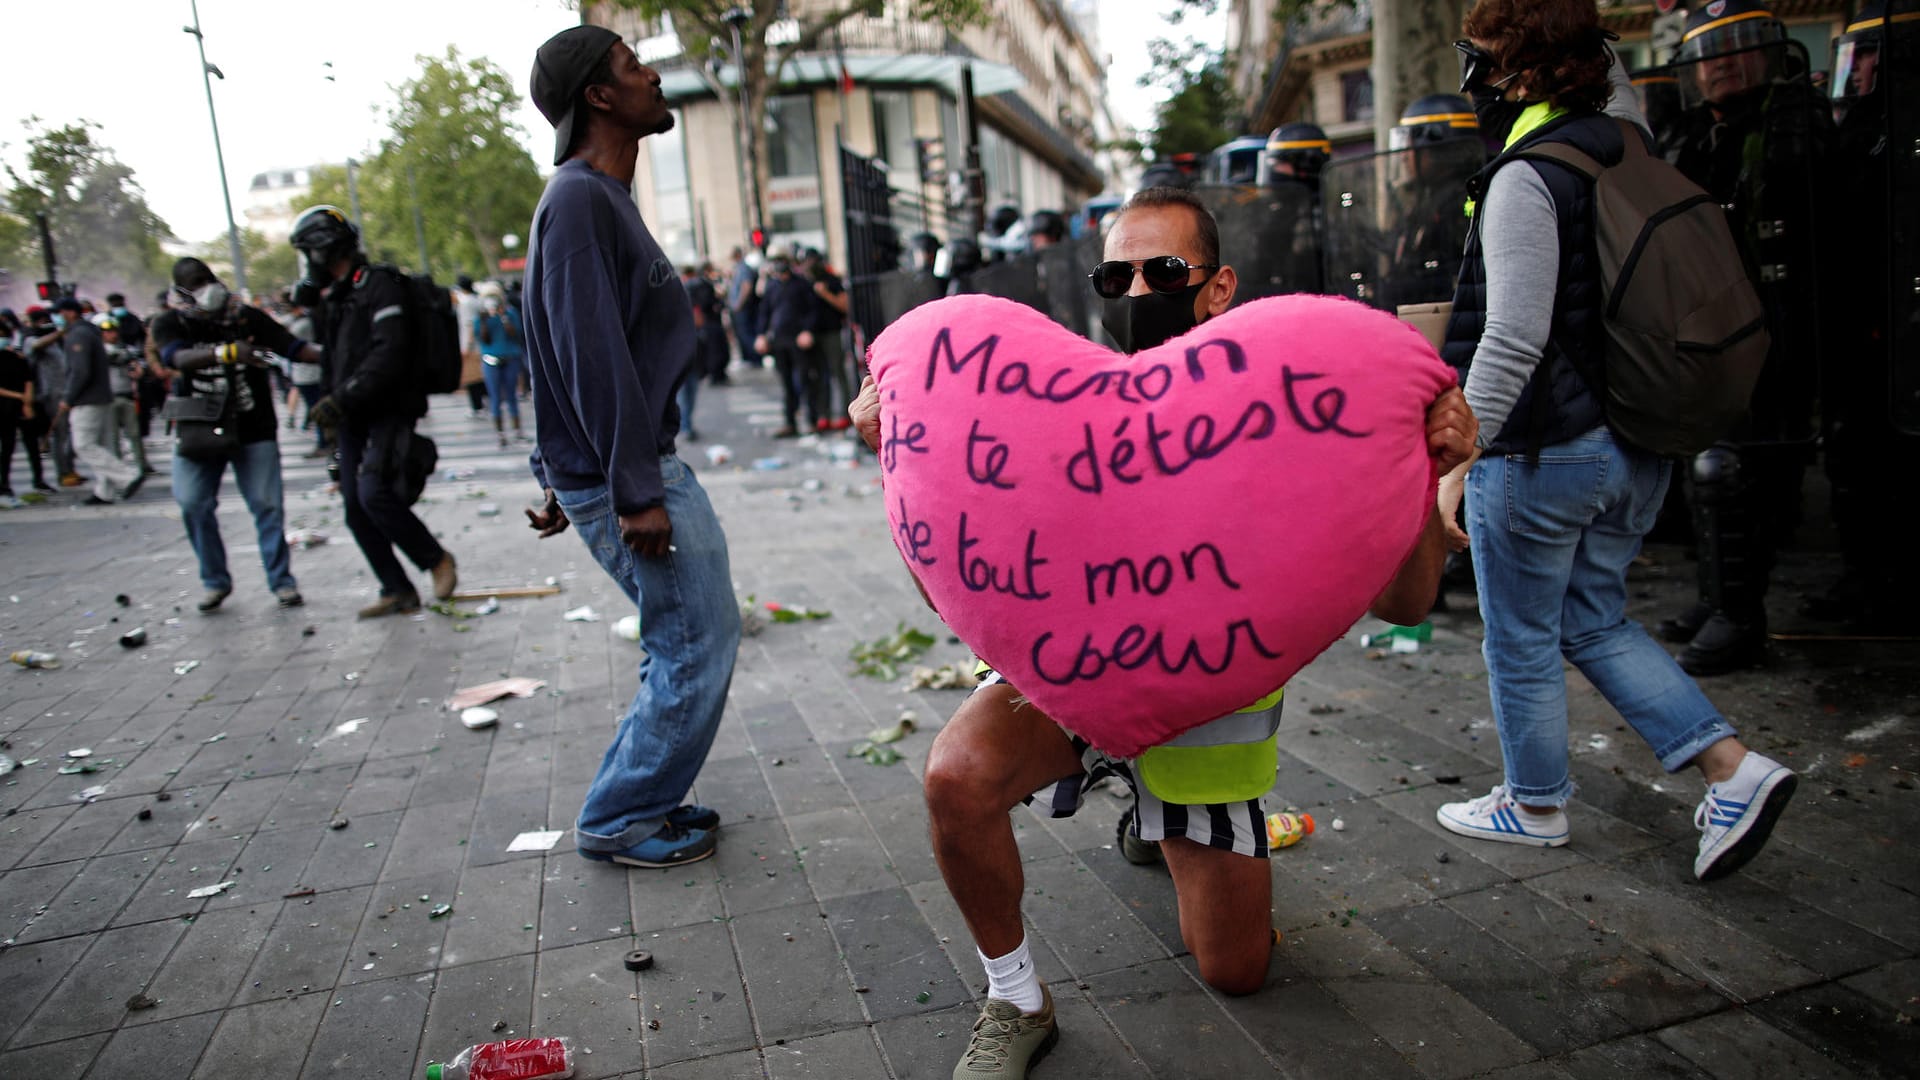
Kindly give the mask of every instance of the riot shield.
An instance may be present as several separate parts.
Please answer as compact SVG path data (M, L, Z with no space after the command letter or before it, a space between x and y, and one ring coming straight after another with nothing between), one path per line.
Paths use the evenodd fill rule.
M924 271L896 270L879 275L875 280L878 297L879 317L877 325L866 332L869 340L909 310L945 294L945 282Z
M1898 430L1920 436L1920 194L1920 106L1920 20L1902 19L1889 18L1879 71L1887 92L1889 187L1891 198L1888 237L1891 266L1888 346L1890 350L1892 419Z
M1824 264L1822 232L1836 209L1816 178L1835 143L1835 132L1828 98L1811 84L1805 49L1789 39L1669 65L1685 100L1691 103L1678 122L1668 156L1681 171L1727 208L1729 224L1765 310L1771 341L1768 361L1755 388L1749 419L1732 433L1732 441L1745 444L1809 442L1817 432L1814 404L1819 394L1822 351L1837 344L1821 336L1822 306L1838 298L1821 290L1822 277L1845 269Z
M1323 292L1321 260L1320 222L1317 193L1307 184L1292 181L1270 185L1200 185L1194 191L1212 211L1218 223L1222 263L1233 267L1238 279L1236 303L1267 296Z
M1465 209L1468 180L1485 165L1485 149L1477 138L1462 138L1329 162L1321 176L1325 220L1326 284L1328 292L1356 299L1390 312L1405 304L1451 302L1470 223Z
M1023 254L989 263L969 275L967 291L1010 299L1044 312L1047 308L1042 294L1038 271L1038 259L1032 254Z
M1082 336L1090 336L1097 317L1092 289L1087 275L1100 260L1102 239L1097 233L1060 243L1037 253L1038 281L1044 301L1043 310L1057 323Z

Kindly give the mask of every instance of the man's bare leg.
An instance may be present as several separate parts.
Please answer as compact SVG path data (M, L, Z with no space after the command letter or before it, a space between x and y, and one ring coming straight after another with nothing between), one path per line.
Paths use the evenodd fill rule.
M1005 684L994 684L973 693L935 739L928 762L925 784L933 849L945 883L967 923L978 949L988 957L1001 957L1016 949L1025 937L1019 908L1025 880L1009 811L1025 797L1054 781L1081 772L1080 759L1066 733L1032 705L1014 706L1018 691Z
M1247 994L1258 990L1265 984L1272 941L1271 918L1271 873L1269 860L1205 846L1180 837L1161 841L1161 850L1176 888L1182 936L1206 983L1225 994Z

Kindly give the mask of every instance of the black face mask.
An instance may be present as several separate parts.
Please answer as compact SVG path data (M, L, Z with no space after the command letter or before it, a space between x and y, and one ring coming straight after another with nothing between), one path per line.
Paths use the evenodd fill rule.
M1481 136L1497 146L1504 146L1520 116L1533 103L1524 101L1507 101L1502 99L1503 90L1478 84L1469 90Z
M1102 300L1102 324L1122 352L1132 354L1152 348L1176 337L1197 326L1199 321L1194 312L1195 300L1207 283L1203 281L1171 294L1153 293Z

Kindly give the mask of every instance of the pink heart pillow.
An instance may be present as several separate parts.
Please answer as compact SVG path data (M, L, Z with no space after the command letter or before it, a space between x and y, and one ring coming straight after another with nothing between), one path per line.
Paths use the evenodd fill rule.
M1425 409L1455 378L1419 333L1382 312L1329 296L1290 296L1247 303L1166 344L1128 358L1077 336L1027 306L994 297L964 296L915 307L876 338L868 354L882 400L882 477L896 546L952 630L1052 719L1112 754L1131 755L1269 694L1341 636L1370 605L1411 550L1435 502L1425 436Z

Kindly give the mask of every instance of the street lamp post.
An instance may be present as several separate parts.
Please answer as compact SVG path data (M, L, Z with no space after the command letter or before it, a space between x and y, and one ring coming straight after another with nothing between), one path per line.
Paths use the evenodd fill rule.
M237 228L235 222L211 86L211 77L218 76L224 80L224 74L206 60L203 32L200 27L197 11L197 0L190 0L194 24L182 28L196 39L215 146L217 163L226 215L231 259L234 267L235 283L241 294L248 294L248 283L244 259Z
M762 201L759 183L757 156L748 124L745 79L746 63L743 48L742 30L751 22L751 10L737 5L724 13L722 18L728 25L731 35L733 57L736 69L736 118L742 159L745 163L748 184L751 195L751 214L747 224L753 234L760 238L763 252L766 234L762 217Z

